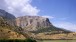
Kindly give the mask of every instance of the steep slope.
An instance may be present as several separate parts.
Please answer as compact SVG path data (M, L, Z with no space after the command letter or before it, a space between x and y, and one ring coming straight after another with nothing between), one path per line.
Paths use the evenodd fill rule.
M0 16L5 17L7 19L12 19L10 20L17 18L15 16L9 13L4 10L0 9Z
M7 23L6 22L3 17L0 17L0 39L25 39L26 37L24 35L20 34L21 33L17 31L17 28L12 26Z
M16 24L15 20L16 18L16 17L9 13L4 10L0 9L0 17L6 18L5 19L5 21L9 24L13 26L17 25Z
M15 19L17 18L15 16L5 11L5 10L0 9L0 29L2 33L0 33L0 38L3 38L3 37L6 38L5 36L7 36L8 38L10 38L10 36L11 36L11 38L23 38L24 39L24 38L29 38L29 36L27 35L28 33L26 34L26 32L22 29L22 27L19 26L19 27L16 25L16 20ZM17 37L18 35L22 35L22 36ZM13 35L11 35L11 32L14 32L12 33ZM10 31L10 33L8 33ZM1 34L2 34L2 35ZM4 34L4 35L3 35ZM10 36L9 35L10 35ZM15 36L14 36L15 35Z
M50 32L54 31L59 32L70 32L70 31L58 28L52 25L52 22L51 24L48 18L46 18L38 16L24 16L22 17L18 17L16 20L17 26L23 27L22 28L26 31L28 31L36 33L45 32Z
M5 39L5 38L10 39L8 38L12 39L16 39L14 38L19 39L17 38L22 39L27 38L27 36L24 32L23 34L23 29L22 28L17 26L16 23L15 19L17 18L13 15L1 9L0 10L0 38Z

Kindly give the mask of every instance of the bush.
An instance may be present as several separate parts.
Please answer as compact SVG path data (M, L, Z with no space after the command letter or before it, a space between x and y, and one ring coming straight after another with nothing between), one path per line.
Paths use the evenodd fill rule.
M30 39L26 39L25 42L36 42L36 40Z
M36 40L30 39L20 40L22 39L7 39L9 40L5 39L0 39L0 42L36 42Z

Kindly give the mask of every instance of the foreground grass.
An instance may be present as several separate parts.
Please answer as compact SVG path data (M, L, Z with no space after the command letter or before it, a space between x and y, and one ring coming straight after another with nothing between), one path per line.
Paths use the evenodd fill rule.
M30 39L20 40L22 39L0 39L0 42L36 42L36 40Z

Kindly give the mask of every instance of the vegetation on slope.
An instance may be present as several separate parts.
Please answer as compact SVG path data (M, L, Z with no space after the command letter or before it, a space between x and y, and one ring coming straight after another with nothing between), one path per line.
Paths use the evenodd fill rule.
M67 30L55 27L56 26L52 26L52 27L43 28L43 27L40 29L36 31L30 31L37 34L39 33L50 32L53 34L65 33L71 33L72 31ZM47 28L48 28L48 29L47 30Z
M0 42L37 42L35 40L29 39L25 39L27 38L26 35L27 34L23 35L21 34L25 34L21 32L24 30L21 28L21 27L9 25L6 21L6 19L2 17L0 17Z
M16 27L14 27L8 24L7 23L3 17L0 17L0 39L25 39L25 37L21 34L19 34L19 32L14 31L17 30Z
M0 42L37 42L35 40L29 39L23 39L25 40L19 39L0 39Z

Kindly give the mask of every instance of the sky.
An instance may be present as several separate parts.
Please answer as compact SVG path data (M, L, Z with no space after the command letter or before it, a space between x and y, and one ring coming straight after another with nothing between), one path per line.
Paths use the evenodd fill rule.
M69 30L74 31L76 32L76 18L75 20L76 16L76 0L0 0L0 9L6 10L8 12L16 16L16 17L29 15L32 16L40 16L44 17L49 18L50 21L54 26L62 28Z

